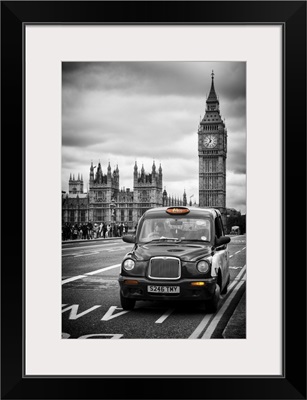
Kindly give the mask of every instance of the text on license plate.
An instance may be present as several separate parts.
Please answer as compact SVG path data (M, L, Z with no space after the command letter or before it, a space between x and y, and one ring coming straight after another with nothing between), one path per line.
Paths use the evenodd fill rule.
M148 292L155 293L180 293L180 287L178 286L155 286L149 285L148 287L147 285Z

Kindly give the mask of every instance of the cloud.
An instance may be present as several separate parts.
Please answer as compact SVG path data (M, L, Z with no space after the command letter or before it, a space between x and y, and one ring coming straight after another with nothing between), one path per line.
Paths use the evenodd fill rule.
M198 200L198 167L197 130L200 116L204 116L206 95L210 89L212 68L215 74L215 87L220 99L221 116L226 119L228 135L227 177L244 175L246 170L245 67L245 63L225 62L216 63L186 62L150 62L80 63L64 62L63 67L62 114L62 182L63 190L67 190L69 173L83 173L86 188L91 159L96 165L100 159L105 172L109 160L112 167L118 164L120 171L120 185L132 188L133 165L136 160L141 167L142 162L149 173L154 160L162 163L164 184L169 194L180 197L186 187L188 197L194 194L193 199ZM227 202L242 205L244 198L237 195L245 190L234 192L231 184L227 190Z

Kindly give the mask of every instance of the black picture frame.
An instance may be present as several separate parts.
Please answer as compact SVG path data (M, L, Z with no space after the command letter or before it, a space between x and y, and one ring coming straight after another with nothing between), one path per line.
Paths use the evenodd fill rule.
M3 399L109 399L223 399L306 399L306 191L306 1L233 1L159 2L49 1L2 1L1 6L1 81L2 85L1 124L2 149L1 154L1 204L2 230L1 275L1 395ZM23 377L24 353L24 260L25 208L24 111L24 90L23 73L24 51L23 33L25 24L40 24L90 24L94 23L111 24L180 24L184 25L203 24L282 24L284 36L283 103L284 108L283 129L283 244L284 290L283 375L279 377L274 376L188 377L173 376L161 377L115 377L111 378L87 377ZM269 213L270 205L268 198L268 210L267 227L264 240L259 240L259 250L261 258L261 246L269 246L270 236L278 234L270 225Z

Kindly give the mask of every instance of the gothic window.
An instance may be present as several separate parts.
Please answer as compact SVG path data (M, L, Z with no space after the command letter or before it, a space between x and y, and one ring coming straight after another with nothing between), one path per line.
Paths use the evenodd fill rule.
M82 210L80 214L81 214L81 215L80 219L83 224L85 222L86 212L87 211Z
M94 210L96 211L96 216L95 220L100 222L102 221L103 211L102 209L98 209Z

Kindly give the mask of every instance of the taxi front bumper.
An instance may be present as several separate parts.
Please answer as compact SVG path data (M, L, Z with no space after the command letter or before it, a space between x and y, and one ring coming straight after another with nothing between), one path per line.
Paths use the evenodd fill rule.
M120 275L119 280L121 295L126 298L137 300L164 300L168 301L185 300L209 300L214 296L216 285L216 278L200 279L181 279L176 281L164 280L152 280L144 278L135 277L135 278ZM148 292L148 286L167 287L179 287L179 293L172 292L174 293ZM193 286L191 282L203 282L204 286Z

